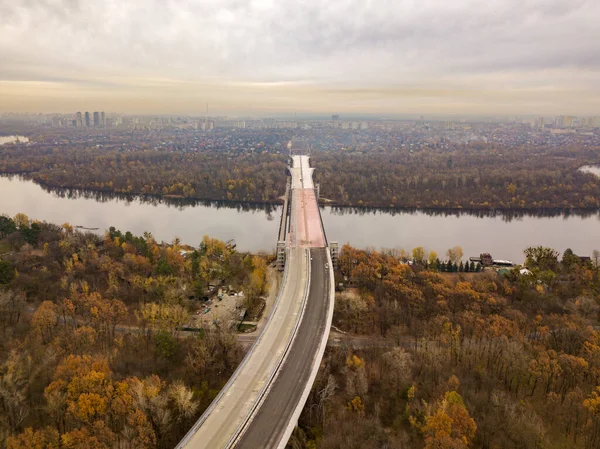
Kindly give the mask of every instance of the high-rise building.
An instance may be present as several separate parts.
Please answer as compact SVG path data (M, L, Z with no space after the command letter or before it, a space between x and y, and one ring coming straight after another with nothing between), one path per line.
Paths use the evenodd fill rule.
M94 127L99 127L100 125L100 115L97 111L93 113L93 123Z
M106 122L105 113L103 110L101 113L101 125L104 129L106 126Z
M564 126L567 127L573 127L574 125L574 123L575 117L571 116L565 116L564 119Z
M544 117L539 117L533 121L533 127L534 131L544 131L545 124L544 119Z
M86 111L85 114L85 125L86 127L90 127L90 113Z
M76 126L78 127L82 127L83 125L82 117L82 113L81 112L77 112L76 115Z
M338 114L334 114L336 115L332 115L332 121L339 121L340 119L340 115Z

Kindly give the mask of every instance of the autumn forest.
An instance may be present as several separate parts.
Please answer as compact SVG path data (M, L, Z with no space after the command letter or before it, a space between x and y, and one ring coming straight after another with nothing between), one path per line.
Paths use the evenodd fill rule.
M266 287L264 258L236 252L220 241L204 238L197 249L186 254L177 241L167 244L156 242L152 235L136 236L113 229L106 232L104 238L76 231L68 224L60 225L37 222L20 213L13 219L0 215L0 322L2 337L0 345L0 446L10 449L39 449L172 448L185 433L222 387L241 359L243 352L234 335L225 325L209 332L188 332L184 338L180 332L199 305L210 279L226 279L229 284L246 290L248 302L260 295Z
M335 330L368 336L357 348L343 344L328 351L301 421L301 428L294 436L295 447L317 448L420 448L597 448L600 443L600 334L599 328L600 254L595 261L582 260L568 250L561 256L550 248L529 248L525 250L527 272L516 268L500 274L485 270L479 273L440 273L420 262L410 266L395 254L359 250L345 245L340 256L339 279L351 279L356 286L337 293L334 318Z
M329 151L314 151L310 162L316 167L315 180L319 183L322 203L343 206L364 206L397 209L409 208L483 210L516 210L535 211L577 209L598 209L600 205L600 178L577 170L581 166L600 162L599 148L582 145L554 148L499 147L489 144L473 143L454 146L450 149L427 146L410 149L374 149L370 152L352 149ZM86 189L109 193L146 195L157 197L268 203L279 203L285 190L286 150L266 147L258 152L205 149L198 151L169 151L153 149L150 145L133 150L123 148L74 145L65 141L60 145L41 143L29 146L25 152L17 146L8 146L1 150L0 173L22 175L46 187Z
M336 278L344 287L336 295L333 331L345 337L341 343L330 345L290 445L294 448L565 448L593 449L600 445L600 405L599 256L585 261L568 250L562 255L547 247L525 249L527 270L452 269L462 256L460 248L451 248L445 258L416 248L410 253L365 251L343 246ZM151 235L137 236L111 228L102 238L74 230L69 224L58 225L35 221L21 214L13 218L0 217L0 313L3 339L0 348L0 442L9 449L172 448L222 387L243 356L245 348L238 343L235 333L224 326L195 332L180 333L213 277L247 290L249 301L266 291L266 258L236 252L224 243L205 237L196 249L184 248L177 240L168 244L156 242Z

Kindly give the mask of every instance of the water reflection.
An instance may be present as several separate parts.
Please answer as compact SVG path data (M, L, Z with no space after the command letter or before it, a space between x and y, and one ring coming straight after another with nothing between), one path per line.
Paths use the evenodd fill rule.
M586 218L596 216L600 217L600 211L592 209L558 209L502 210L493 209L485 210L396 208L321 206L322 211L326 209L333 215L360 215L358 216L385 214L392 216L422 214L434 217L455 217L468 216L480 218L500 218L504 221L509 222L527 217L559 217L568 218L572 216ZM200 206L218 209L225 208L245 212L250 211L254 212L261 211L270 216L280 207L275 204L246 202L242 203L229 201L209 200L202 200L190 198L166 197L151 195L142 195L126 194L71 188L58 188L41 185L43 190L60 198L71 199L85 198L103 203L118 200L129 203L146 204L155 206L161 204L181 210L187 207L196 207ZM27 181L17 176L19 180Z
M527 217L559 217L568 218L572 216L585 218L592 217L600 217L600 211L593 209L543 209L545 208L526 210L499 210L495 209L483 210L445 209L389 208L353 207L333 207L329 207L333 215L357 215L361 216L368 215L387 214L392 216L410 214L408 215L422 214L434 217L456 217L467 216L481 218L500 218L504 221L509 222Z
M164 204L165 205L180 210L190 207L196 207L200 206L218 209L222 208L233 209L240 211L262 211L271 216L278 206L273 204L255 203L250 202L244 203L213 200L202 200L189 198L167 197L163 197L151 195L140 195L87 190L74 188L62 188L50 187L40 184L41 188L45 191L59 198L70 199L77 199L81 198L96 201L102 203L111 202L117 200L125 202L129 204L133 203L143 205L150 205L155 206ZM30 182L18 176L14 177L24 182Z

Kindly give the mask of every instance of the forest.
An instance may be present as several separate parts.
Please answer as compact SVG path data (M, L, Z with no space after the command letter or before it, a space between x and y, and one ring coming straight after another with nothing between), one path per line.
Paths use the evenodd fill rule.
M405 262L406 256L392 252L363 251L345 245L339 259L338 281L355 286L336 294L334 329L353 335L368 335L372 343L365 347L341 346L328 348L316 381L290 446L294 448L321 449L346 448L419 448L434 449L483 448L571 448L592 449L600 446L600 302L599 252L590 260L580 258L568 250L561 256L551 248L535 247L525 249L526 271L517 267L499 274L491 268L478 272L441 272L434 266L425 267L427 260L435 260L438 255L427 255L416 249L421 260L410 265ZM458 256L453 248L448 254L450 258Z
M347 334L344 343L329 346L289 447L296 449L387 448L459 449L464 448L597 448L600 444L600 252L595 251L590 261L567 250L561 255L549 248L535 247L524 249L526 271L518 267L501 271L463 263L461 247L450 248L445 257L416 248L411 252L359 250L346 245L341 250L335 283L344 287L336 295L333 330ZM255 298L266 290L266 258L239 253L220 241L205 237L195 250L176 241L160 244L148 233L138 236L111 228L102 237L77 231L71 226L38 222L20 213L13 218L0 216L0 445L9 449L46 449L173 448L230 377L245 352L232 332L223 325L184 336L180 331L196 308L211 279L221 278ZM366 337L367 345L353 343L352 337Z
M266 289L266 259L238 252L220 241L205 236L197 248L183 247L177 239L170 243L159 243L148 233L138 236L112 228L103 237L76 231L70 224L57 225L33 220L22 213L12 218L0 215L0 446L9 449L142 449L174 447L216 395L238 364L244 353L233 332L225 325L202 329L192 335L179 332L200 304L208 283L215 277L245 291L248 302Z
M311 162L316 169L315 180L319 183L322 203L337 206L376 207L398 210L407 209L537 211L576 209L597 210L600 206L600 177L577 170L583 165L600 163L600 149L578 144L559 148L496 147L492 144L454 145L451 150L428 146L403 149L360 151L351 148L344 150L314 151ZM65 144L58 146L49 144L31 145L25 149L15 145L6 145L0 151L0 174L20 174L46 187L84 189L117 194L135 194L164 198L177 198L262 203L279 203L284 193L287 157L278 151L230 151L210 149L195 151L170 151L149 149L129 150Z

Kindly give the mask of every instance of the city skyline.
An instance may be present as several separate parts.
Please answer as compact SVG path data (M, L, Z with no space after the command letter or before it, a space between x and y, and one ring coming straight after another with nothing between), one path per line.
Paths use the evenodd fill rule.
M112 0L96 4L65 1L0 4L0 112L73 112L83 102L97 104L97 110L116 110L131 114L203 114L206 101L211 105L211 115L355 114L472 115L600 115L600 60L597 54L599 3L587 0L567 2L506 0L500 4L466 0L449 3L440 1L367 3L351 0L325 3L253 1L244 4L234 1L156 2L131 2L126 5Z

